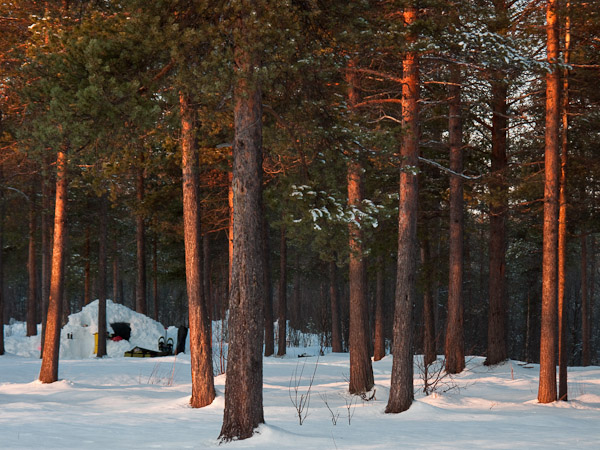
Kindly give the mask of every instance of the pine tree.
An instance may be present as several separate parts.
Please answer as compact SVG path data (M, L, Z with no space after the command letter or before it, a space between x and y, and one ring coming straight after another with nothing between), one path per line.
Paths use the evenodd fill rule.
M400 145L400 154L402 161L400 176L398 254L392 353L393 359L389 398L385 413L398 413L407 410L413 402L412 306L414 302L416 277L417 211L418 188L417 179L419 130L418 124L419 73L417 53L412 49L408 49L404 55L403 64L402 107L402 121L404 132ZM417 21L417 8L410 2L404 10L404 23L408 28Z
M544 220L542 290L542 315L540 347L540 372L538 398L539 403L549 403L557 400L556 377L556 339L557 295L557 249L558 227L559 157L560 80L558 64L559 43L557 14L558 6L557 0L547 0L546 7L547 54L548 62L551 66L550 70L546 75L546 121L545 146Z

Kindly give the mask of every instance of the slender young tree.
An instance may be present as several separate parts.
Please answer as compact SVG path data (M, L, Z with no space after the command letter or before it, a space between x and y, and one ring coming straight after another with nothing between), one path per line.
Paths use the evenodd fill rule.
M84 257L85 261L84 270L84 305L88 305L91 301L91 239L90 226L88 225L85 230L85 234Z
M106 289L107 267L107 235L108 213L108 198L106 194L103 194L100 199L99 222L99 230L98 269L98 335L97 358L105 357L107 353L106 333L107 325L107 293Z
M378 256L377 261L376 289L375 298L375 319L374 342L374 353L373 357L374 361L380 361L385 355L384 317L384 273L385 271L384 260L382 256Z
M274 353L274 329L273 306L272 280L271 275L270 252L269 225L266 217L263 211L263 219L262 234L264 250L265 298L264 312L265 332L264 356L272 356Z
M198 153L195 141L195 124L194 111L189 98L186 94L180 93L181 136L182 154L183 201L186 282L188 301L192 386L192 396L189 404L196 409L211 404L215 397L212 363L211 329L207 313L206 299L203 298L203 283L201 259L202 258L200 209L198 208L199 188L199 178Z
M449 267L448 313L445 350L446 356L446 371L453 374L461 372L465 368L464 351L464 332L463 273L463 193L462 178L458 176L450 176L450 212ZM456 173L461 173L463 166L462 150L461 91L460 87L461 79L460 68L453 66L451 70L451 83L449 89L449 129L450 169Z
M337 267L335 261L333 260L328 263L330 297L332 332L332 352L343 352L341 326L340 306L337 285Z
M399 225L397 271L392 353L393 359L389 398L385 413L399 413L408 409L411 405L414 397L413 390L412 310L415 300L417 228L418 203L418 178L414 169L418 167L419 138L418 117L419 80L418 58L416 52L409 48L406 52L403 59L402 110L402 123L404 132L401 138L400 151L401 161L399 195ZM412 1L404 11L404 22L406 27L411 27L417 19L417 9ZM415 38L410 33L409 42Z
M277 355L282 356L286 354L286 342L287 334L286 330L287 308L287 244L285 227L283 224L281 228L280 245L280 273L278 299L278 348Z
M36 225L37 219L35 199L35 191L33 188L30 193L29 208L29 234L28 257L28 289L26 335L32 336L37 334L37 310L38 306L37 283L36 244L35 243Z
M61 318L64 284L65 251L67 234L67 197L68 191L67 168L68 161L66 149L61 149L57 155L56 195L55 208L51 285L46 325L46 330L41 368L39 378L42 383L51 383L58 380L59 351L60 343Z
M136 312L143 314L147 314L146 287L146 258L145 219L142 211L137 211L135 219L136 223L136 287L135 306ZM145 158L142 149L138 153L138 164L136 176L136 193L138 206L141 210L144 199L145 192L144 162Z
M560 78L558 66L559 49L558 10L558 0L546 0L547 59L552 68L546 75L545 172L544 197L543 248L542 273L542 305L540 351L540 371L538 397L539 403L548 403L556 401L557 397L556 374L556 358L557 284L558 210L559 178L559 130L560 108Z
M262 239L258 238L262 232L262 96L259 75L256 70L261 66L259 54L253 46L252 37L256 34L255 24L260 22L261 12L257 0L250 0L243 3L234 24L234 57L236 76L233 95L234 128L232 188L233 192L233 255L231 269L230 314L229 320L230 338L226 379L224 416L220 436L221 441L249 438L264 420L262 388L263 383L262 355L264 326L263 322L264 276Z

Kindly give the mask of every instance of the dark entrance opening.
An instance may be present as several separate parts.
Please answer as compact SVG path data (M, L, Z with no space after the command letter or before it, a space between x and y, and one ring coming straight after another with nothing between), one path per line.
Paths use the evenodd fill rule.
M113 330L113 337L119 336L125 340L129 340L131 335L131 328L129 323L121 322L117 322L115 323L111 323L111 326Z

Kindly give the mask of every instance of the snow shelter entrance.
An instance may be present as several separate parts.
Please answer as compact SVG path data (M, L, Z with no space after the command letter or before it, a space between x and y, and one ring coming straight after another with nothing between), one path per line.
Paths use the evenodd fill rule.
M129 323L123 322L116 322L110 324L113 330L113 335L112 333L111 339L118 336L125 340L129 340L131 335L131 328Z

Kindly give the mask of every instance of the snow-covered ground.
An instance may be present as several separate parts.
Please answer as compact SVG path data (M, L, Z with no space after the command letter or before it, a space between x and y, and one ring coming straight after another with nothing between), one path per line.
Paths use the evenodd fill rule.
M390 382L391 356L373 363L376 385L375 397L369 401L346 394L349 360L347 353L298 358L298 354L317 355L319 348L290 348L285 358L264 358L264 402L266 423L252 439L223 445L232 448L296 448L300 449L417 448L455 449L475 448L600 448L600 367L572 368L569 372L570 401L541 405L536 402L538 367L512 361L491 369L483 365L483 357L470 358L466 371L447 383L450 390L425 397L417 391L415 402L407 412L395 415L384 414ZM215 378L218 396L212 405L201 410L188 407L191 387L189 354L159 358L89 357L60 359L60 382L46 385L37 382L40 360L35 356L17 356L18 347L34 346L17 331L20 324L14 324L6 337L8 354L0 357L0 448L84 448L89 449L124 448L195 448L216 447L223 414L225 375ZM298 397L306 393L316 364L316 370L306 417L301 426L290 396L295 397L294 372L299 382ZM416 364L415 389L421 384ZM155 345L148 336L147 348Z

